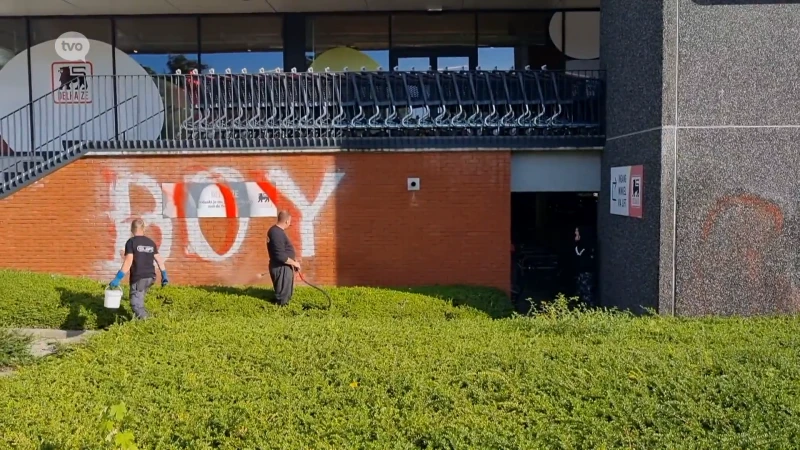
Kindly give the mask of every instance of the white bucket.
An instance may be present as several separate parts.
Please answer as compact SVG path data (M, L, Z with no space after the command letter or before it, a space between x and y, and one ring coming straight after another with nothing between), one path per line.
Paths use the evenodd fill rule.
M120 307L123 291L120 289L106 288L104 296L104 304L105 308L113 309L117 309Z

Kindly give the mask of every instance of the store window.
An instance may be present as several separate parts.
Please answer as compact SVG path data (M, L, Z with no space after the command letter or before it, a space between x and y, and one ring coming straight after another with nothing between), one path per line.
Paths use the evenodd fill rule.
M307 38L306 58L308 65L316 70L323 70L327 67L333 70L339 71L346 67L350 70L360 70L362 66L370 70L376 70L380 67L387 71L389 67L389 52L390 40L388 15L347 15L337 16L328 15L309 17L306 26Z
M110 64L111 58L112 24L110 19L98 18L48 18L44 19L31 19L31 46L54 40L63 34L69 32L79 32L89 39L99 41L110 45L102 48L90 47L87 59L103 66ZM102 67L97 67L95 73L104 71Z
M566 69L577 75L585 75L590 76L600 69L600 11L572 11L566 13L564 21L566 42L563 46L559 45L567 56Z
M118 48L128 54L144 68L150 74L174 74L178 69L183 73L187 73L194 69L202 70L206 67L200 65L199 58L197 18L191 17L146 17L134 18L116 18L116 44Z
M195 69L202 71L207 67L200 61L198 42L198 19L194 17L128 17L115 20L117 47L128 55L148 73L152 75L152 83L143 82L140 76L125 77L127 70L132 70L117 62L118 94L120 99L137 98L135 102L128 102L120 106L118 114L120 124L133 124L119 127L122 139L138 139L142 136L149 138L148 128L163 120L160 138L165 139L185 138L187 132L182 125L193 115L193 106L197 100L196 78L185 76ZM185 75L175 75L178 70Z
M0 19L0 70L15 56L27 48L27 37L25 19Z
M19 110L30 101L27 59L23 54L10 63L18 54L27 48L27 35L25 19L0 19L0 96L3 100L0 104L0 145L0 157L9 155L8 150L19 151L29 148L29 117L27 109Z
M522 68L528 65L537 68L554 60L560 63L563 59L558 49L550 42L549 33L549 26L552 13L487 13L478 15L478 56L479 64L482 68L491 69L509 70L513 67Z
M392 48L427 47L474 47L476 42L475 15L458 13L448 14L396 14L392 16Z
M89 39L96 40L109 44L112 42L111 20L104 18L54 18L32 19L31 24L32 45L56 39L61 35L69 31L81 33Z
M282 17L275 15L270 16L235 16L209 17L201 19L201 62L209 69L213 69L219 74L230 68L233 73L241 73L242 69L246 69L250 73L256 73L262 68L269 71L281 67L283 59Z

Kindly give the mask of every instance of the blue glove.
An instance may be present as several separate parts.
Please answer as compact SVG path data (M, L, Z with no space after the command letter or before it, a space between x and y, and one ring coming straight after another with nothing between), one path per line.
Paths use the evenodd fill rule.
M168 279L166 270L162 270L161 273L161 279L162 277L161 286L163 287L170 283Z
M116 275L116 276L109 284L109 286L114 288L118 287L120 283L124 277L125 273L124 272L120 270Z

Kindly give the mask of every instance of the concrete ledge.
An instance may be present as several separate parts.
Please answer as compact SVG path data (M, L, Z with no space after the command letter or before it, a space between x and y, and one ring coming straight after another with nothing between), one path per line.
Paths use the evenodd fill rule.
M86 338L99 333L101 331L91 330L68 330L46 329L22 328L12 328L10 331L17 334L30 336L36 339L62 340L78 338Z

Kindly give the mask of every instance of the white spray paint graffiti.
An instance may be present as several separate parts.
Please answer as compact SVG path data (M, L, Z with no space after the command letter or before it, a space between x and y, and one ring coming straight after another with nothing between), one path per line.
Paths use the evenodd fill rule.
M130 223L132 219L131 196L131 186L141 187L151 196L154 202L153 210L141 216L150 228L157 228L163 238L158 250L165 258L169 258L173 241L173 220L163 216L164 201L173 201L165 198L165 194L157 180L146 174L134 173L126 168L118 166L115 170L115 180L109 187L109 197L111 208L106 215L114 222L116 234L113 259L102 262L99 267L104 276L115 273L123 263L119 251L130 236ZM272 169L266 172L268 180L284 196L295 205L301 216L299 221L302 257L312 257L316 254L315 243L315 223L322 209L333 194L345 174L341 172L326 172L316 196L311 203L286 170ZM229 250L223 254L216 253L204 236L198 218L185 218L188 242L187 254L194 254L207 261L214 262L222 262L236 255L241 249L249 229L249 218L238 218L239 224L237 235ZM243 175L235 169L227 167L216 167L209 170L186 176L185 181L190 183L225 182L235 182L244 181Z
M237 234L233 243L228 251L222 255L218 254L210 245L204 235L200 227L200 219L196 218L186 218L186 223L189 245L187 249L187 254L195 254L208 261L217 262L221 262L237 254L243 243L247 235L249 224L249 218L238 218L239 223ZM242 176L236 169L225 167L217 167L185 178L187 183L239 182L244 181Z
M161 189L155 179L143 174L135 174L123 169L116 172L116 179L109 187L109 197L112 208L106 215L114 222L116 232L113 259L103 262L101 269L104 274L116 272L121 267L122 259L119 250L123 249L127 240L131 237L130 226L132 215L130 199L130 189L132 185L138 186L146 190L154 199L154 209L141 217L149 227L159 229L162 239L159 252L165 258L169 258L172 242L172 221L164 218L162 211L163 207Z
M311 204L300 189L291 178L288 173L280 169L273 169L268 172L268 179L276 188L280 192L290 200L300 212L300 233L302 245L301 257L311 257L315 255L315 221L319 213L335 190L344 175L340 172L327 172L324 176L316 199Z

